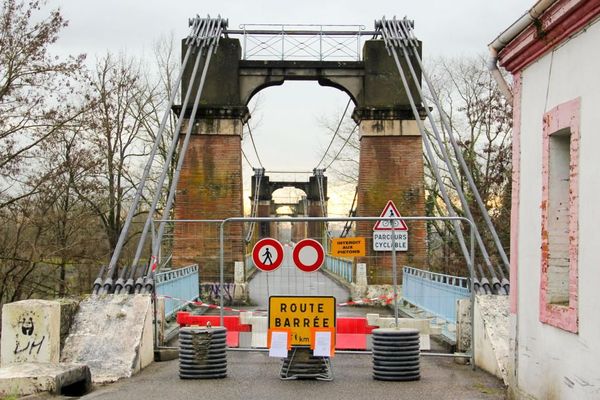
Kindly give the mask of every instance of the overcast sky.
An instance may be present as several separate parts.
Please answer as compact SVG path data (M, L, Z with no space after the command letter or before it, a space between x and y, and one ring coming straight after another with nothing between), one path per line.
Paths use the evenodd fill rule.
M492 1L480 0L360 1L351 0L341 1L306 0L297 2L278 0L239 1L185 0L49 0L49 6L59 7L70 22L57 44L57 52L72 54L87 53L90 60L107 52L121 52L138 57L151 58L153 42L172 34L177 38L184 38L188 32L188 18L198 15L222 16L229 19L229 27L235 29L244 23L343 24L358 24L372 30L374 21L383 17L407 17L415 21L415 33L423 42L425 60L440 56L470 56L485 52L488 43L533 5L533 0L514 0ZM348 99L347 95L333 88L324 88L313 82L293 82L261 91L259 115L254 115L255 120L261 120L254 132L259 153L266 170L313 170L332 136L318 121L340 115ZM330 214L346 214L349 206L348 191L330 186ZM245 140L243 146L254 166L258 166L249 141ZM250 172L248 165L244 163L246 177Z

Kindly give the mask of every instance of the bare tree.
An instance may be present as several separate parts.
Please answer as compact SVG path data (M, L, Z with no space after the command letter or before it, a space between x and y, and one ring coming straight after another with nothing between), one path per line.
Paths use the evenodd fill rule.
M35 157L40 145L60 129L68 127L82 111L77 99L75 81L81 70L84 56L72 57L61 59L48 53L49 46L57 41L59 33L68 24L58 10L52 11L47 17L41 16L41 1L30 1L4 0L0 12L0 209L20 199L37 192L38 186L28 184L28 178L36 167Z
M494 80L487 70L484 57L480 56L475 58L441 59L437 60L430 69L433 81L445 115L457 137L460 151L472 176L479 193L498 232L501 241L506 247L509 242L509 223L511 182L512 108L510 103L503 97ZM430 252L437 254L436 260L445 259L438 266L448 272L453 272L452 264L462 265L462 256L451 225L431 222L430 227ZM480 229L484 242L489 250L495 248L490 234L486 229L482 214L476 205L473 192L469 186L464 172L460 168L446 135L444 142L448 153L452 155L452 164L459 170L459 185L465 194L477 225ZM427 204L428 212L433 215L447 215L448 211L441 198L440 190L432 172L431 165L427 163L426 174ZM465 216L455 188L451 182L447 168L442 167L442 176L458 216ZM438 164L443 167L441 150L438 148L436 153ZM499 262L498 255L492 255ZM436 140L429 132L431 140Z
M86 115L88 126L85 140L91 154L97 161L99 166L95 180L95 189L88 194L79 193L100 220L110 252L114 249L124 222L124 218L134 192L139 182L137 174L147 153L147 142L141 139L146 133L144 122L147 117L147 109L143 106L151 95L141 77L140 66L136 61L108 54L97 61L96 69L89 82L92 91L91 98L96 106L90 108Z

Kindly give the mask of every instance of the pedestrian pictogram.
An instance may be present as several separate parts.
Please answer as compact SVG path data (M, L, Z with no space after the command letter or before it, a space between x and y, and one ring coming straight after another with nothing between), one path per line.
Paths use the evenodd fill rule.
M382 212L380 216L381 217L396 218L400 218L401 216L398 210L392 200L389 200ZM392 230L392 225L390 220L380 220L376 222L373 228L374 231L381 230ZM393 230L398 231L408 231L408 228L406 224L403 220L393 220Z
M305 272L313 272L318 270L322 265L324 260L325 254L323 247L319 242L313 239L303 239L294 246L293 253L293 259L296 266L301 270Z
M283 246L277 240L270 238L263 238L256 243L253 248L252 255L254 265L259 269L267 272L276 270L281 264L283 260L284 252Z

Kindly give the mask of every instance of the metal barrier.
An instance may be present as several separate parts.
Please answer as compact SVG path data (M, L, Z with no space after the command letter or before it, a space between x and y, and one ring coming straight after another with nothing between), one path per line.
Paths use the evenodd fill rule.
M328 271L332 273L341 278L349 283L353 283L353 276L352 271L353 265L353 261L348 259L338 258L328 255L326 255L325 258L324 268Z
M453 323L456 323L456 302L460 299L469 298L471 295L469 279L465 277L459 277L431 272L405 266L403 269L403 292L402 297L408 302L424 310Z
M243 224L276 223L274 238L278 235L281 225L302 222L317 224L329 222L367 222L386 221L391 230L389 252L372 256L389 258L391 268L384 268L380 276L390 281L391 291L384 296L393 304L393 320L390 324L399 325L399 282L402 277L397 266L398 247L395 242L397 236L393 234L397 220L402 220L410 227L412 222L437 220L446 221L457 221L468 224L471 240L469 257L466 261L472 277L465 281L471 286L475 285L474 264L475 242L473 232L474 226L472 221L459 217L276 217L230 218L223 220L165 220L174 225L173 229L178 235L173 237L174 249L178 243L200 243L204 251L197 256L181 251L174 258L174 265L180 265L191 258L199 259L203 268L201 289L204 297L204 285L210 286L210 296L202 299L205 306L219 311L218 315L207 313L207 317L213 318L215 325L234 324L227 340L231 348L250 349L261 349L267 347L267 319L268 301L271 296L299 296L329 293L342 305L349 299L349 289L334 279L334 275L349 282L356 282L358 278L353 271L353 262L335 257L327 257L324 268L333 275L319 273L305 273L295 266L293 255L294 245L289 243L289 239L283 240L283 263L275 271L255 273L256 267L247 253L250 246L243 242L247 236ZM365 349L368 331L353 326L344 330L338 317L337 336L340 349ZM251 313L229 307L238 299L243 300L245 295L252 306ZM245 261L245 280L241 281L240 271L235 268L237 261ZM449 277L443 279L429 278L431 282L448 284L454 278ZM351 320L352 324L368 325L365 318L357 318L361 321ZM454 356L473 358L472 347L470 352ZM225 315L226 312L240 312L239 316ZM456 285L462 285L462 279L456 279ZM281 231L292 230L291 225ZM425 305L429 311L436 308ZM362 347L356 347L360 338ZM226 322L235 316L235 321ZM405 278L408 283L410 278Z
M157 296L165 296L165 317L169 318L174 315L177 311L184 307L186 303L181 300L193 301L199 298L199 282L198 265L194 264L183 268L157 273L155 277L156 289Z

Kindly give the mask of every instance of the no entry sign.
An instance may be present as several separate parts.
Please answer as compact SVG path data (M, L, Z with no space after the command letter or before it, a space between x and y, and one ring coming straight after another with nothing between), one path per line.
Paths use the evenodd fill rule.
M284 256L284 249L280 242L271 238L263 238L256 243L253 248L252 255L254 265L259 269L267 272L276 270L282 263Z
M305 272L313 272L318 270L323 264L325 253L322 245L317 241L313 239L303 239L295 245L293 252L293 259L296 266L301 270Z

